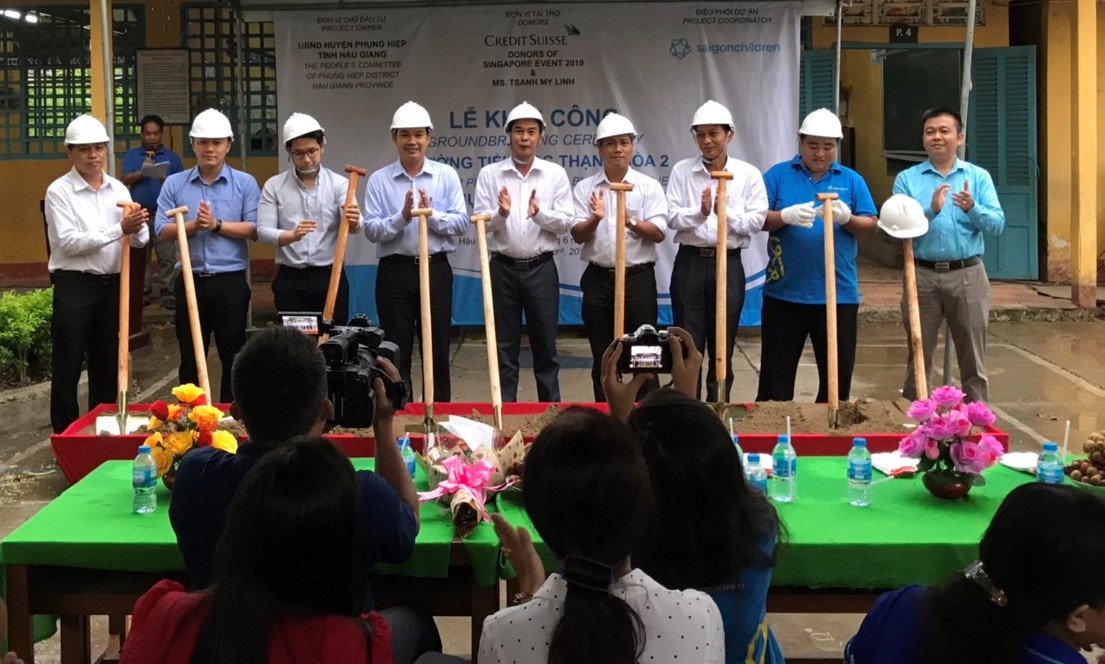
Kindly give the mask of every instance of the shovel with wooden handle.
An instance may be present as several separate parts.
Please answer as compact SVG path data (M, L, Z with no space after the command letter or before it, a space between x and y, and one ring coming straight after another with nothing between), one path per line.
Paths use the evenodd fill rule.
M497 351L497 341L491 279L489 269L489 256L485 231L485 226L492 216L488 213L470 216L471 221L476 227L479 250L485 326L485 334L487 345L487 361L495 426L502 432L502 400Z
M129 358L130 278L130 235L124 233L121 239L121 250L118 322L117 396L117 411L114 416L104 415L97 418L96 428L97 432L125 435L143 423L141 419L128 417ZM122 208L124 217L139 205L128 201L119 201L117 207Z
M200 386L209 403L213 403L214 399L211 393L206 356L203 343L198 308L195 291L194 277L192 272L184 214L189 211L187 206L182 206L166 212L166 216L174 216L176 225L178 245L181 264L181 276L185 289L186 302L196 367ZM223 371L229 371L231 367L224 367Z
M727 181L733 179L733 174L727 171L715 171L710 173L710 177L717 180L717 191L715 199L717 233L717 241L715 255L716 267L715 336L715 370L718 387L718 405L726 403L726 391L728 355L727 340L727 261L728 257L727 236Z
M431 289L430 281L428 241L428 218L433 212L432 208L416 208L411 210L411 215L419 218L419 263L421 347L422 359L423 399L425 408L424 431L427 436L437 432L437 427L433 416L434 398L434 371L432 325L430 293ZM428 438L427 450L430 442Z
M625 333L625 304L626 240L625 235L627 218L626 203L626 193L635 189L632 183L610 183L609 187L616 195L615 271L614 333L613 340L619 340Z
M928 399L927 376L925 369L917 288L916 274L913 251L912 239L903 239L904 265L904 283L906 295L909 321L909 330L916 394L916 399L923 400Z
M829 428L836 429L839 409L839 384L836 295L835 243L832 201L840 197L834 193L817 194L817 199L822 202L824 213L823 218L824 234L826 305L827 380L828 384Z
M349 224L344 211L355 199L358 176L365 176L367 172L365 168L350 165L346 165L344 170L349 176L348 187L339 224L337 242L322 316L325 321L332 321L344 262L344 257L348 240ZM319 345L325 343L330 334L322 332L319 336Z

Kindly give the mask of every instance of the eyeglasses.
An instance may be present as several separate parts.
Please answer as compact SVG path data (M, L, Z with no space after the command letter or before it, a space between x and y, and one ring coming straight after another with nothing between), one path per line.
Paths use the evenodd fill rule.
M300 160L306 158L314 158L319 155L321 150L318 148L314 148L304 151L291 151L290 154L293 159Z

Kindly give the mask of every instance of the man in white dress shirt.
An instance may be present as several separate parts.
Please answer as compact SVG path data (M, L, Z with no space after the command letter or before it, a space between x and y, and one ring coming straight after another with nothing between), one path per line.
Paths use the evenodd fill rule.
M77 390L83 363L87 357L89 410L101 403L114 403L117 398L119 275L122 252L121 238L127 234L133 247L144 247L149 239L148 211L136 206L123 210L116 203L132 201L128 187L104 172L105 162L113 157L109 152L109 138L102 123L90 115L81 115L67 126L65 138L71 170L48 186L45 199L45 213L51 252L48 265L54 289L51 331L53 342L50 416L53 432L60 433L79 417Z
M478 176L475 195L475 214L492 214L487 227L498 352L500 381L503 401L517 402L520 340L524 313L532 353L538 400L543 402L561 401L558 379L559 365L556 342L559 313L559 274L553 258L560 245L559 236L571 230L574 211L567 174L561 166L536 156L545 128L543 117L536 107L524 102L508 113L506 126L511 148L510 157L483 167Z
M729 368L745 295L745 276L740 252L763 227L768 207L766 192L762 176L756 167L727 155L727 148L733 137L733 121L729 109L712 100L702 105L694 114L690 128L698 147L699 156L680 161L672 169L667 191L670 228L675 231L675 240L680 246L674 263L670 286L674 325L690 332L697 347L705 350L709 357L706 381L706 400L711 403L721 399L729 401L734 373L729 369L723 391L718 390L715 357L719 351L715 337L716 313L717 183L709 174L715 171L727 171L733 174L733 180L727 184L726 218L727 222L727 302L725 354Z
M425 108L412 101L401 105L392 118L391 135L399 156L396 161L372 173L367 184L363 219L364 233L369 240L377 242L379 259L375 294L380 326L400 350L399 371L411 395L411 354L416 334L420 335L419 240L419 219L411 214L413 208L432 208L432 214L428 218L428 244L435 402L448 402L451 398L449 367L453 275L447 256L456 250L456 238L468 231L469 219L459 176L450 165L426 158L433 128L430 116Z
M601 360L614 335L614 299L615 235L617 231L616 198L608 185L623 182L635 185L634 189L626 193L625 286L624 318L625 333L632 333L642 324L656 325L658 310L654 265L657 259L656 244L664 240L668 208L660 182L630 168L636 131L628 118L612 112L602 119L596 130L596 144L604 165L603 170L580 181L574 188L575 223L571 229L573 240L582 245L581 259L589 263L581 278L583 324L593 355L592 378L595 401L606 402L601 383Z
M325 131L313 117L293 112L283 127L284 143L293 167L269 179L262 189L258 212L258 241L276 246L277 273L271 285L277 311L323 312L348 187L347 178L321 165L325 147ZM333 323L340 326L348 320L349 283L343 270L340 279L333 316ZM360 232L360 211L354 200L344 212L351 233Z

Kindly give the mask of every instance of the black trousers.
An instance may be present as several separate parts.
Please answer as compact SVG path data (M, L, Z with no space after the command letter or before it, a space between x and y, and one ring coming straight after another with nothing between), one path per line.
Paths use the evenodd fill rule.
M716 337L716 257L704 256L694 247L681 245L675 260L670 285L674 324L687 330L691 335L697 348L702 349L707 370L707 402L716 402L719 398L716 371L717 342ZM733 380L732 357L745 296L745 275L739 249L730 251L727 257L727 312L725 350L727 374L723 397L724 401L729 401Z
M115 403L118 395L117 377L119 284L119 275L97 275L56 269L52 274L53 292L51 383L50 417L53 432L60 433L81 416L76 393L83 365L87 357L89 411L100 403Z
M324 308L332 266L311 266L300 268L280 265L271 286L274 297L274 303L278 312L322 312ZM341 273L333 315L333 325L344 325L348 319L349 284L344 269Z
M193 273L204 353L208 353L213 332L221 365L221 381L218 403L231 403L234 399L231 377L234 358L246 341L246 326L251 300L251 292L244 270L232 272L219 273L206 277ZM183 276L176 278L174 286L175 296L178 304L175 310L175 324L180 355L179 382L184 383L197 383L198 371L193 351Z
M581 311L583 324L593 356L592 375L593 389L596 403L607 401L601 383L602 359L603 355L614 339L614 299L615 281L613 270L589 264L581 277L582 305ZM630 335L642 324L656 325L658 313L657 292L653 263L626 268L626 277L624 310L625 332ZM642 395L658 387L658 381L652 381L640 390Z
M762 354L757 401L793 401L797 368L808 336L811 340L818 369L819 385L816 403L828 402L826 305L814 305L793 303L765 296L763 301L761 330ZM850 389L856 354L858 304L837 304L838 383L839 399L844 400L850 399Z
M411 376L412 356L415 337L419 339L421 355L421 323L419 267L413 257L393 255L379 259L375 295L380 327L385 331L387 339L397 344L401 355L398 369L413 398ZM453 274L445 252L430 257L430 281L431 329L434 367L433 380L435 402L447 402L451 400L450 365L450 340Z
M560 402L560 393L558 381L559 365L556 343L559 314L559 279L557 267L550 252L539 264L519 268L509 259L492 258L489 262L494 308L501 393L504 402L516 402L519 377L519 357L523 313L533 358L538 400L542 402Z

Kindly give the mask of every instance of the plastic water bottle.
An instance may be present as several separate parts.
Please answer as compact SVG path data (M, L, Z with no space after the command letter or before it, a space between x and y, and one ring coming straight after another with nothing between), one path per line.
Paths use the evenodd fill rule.
M778 435L778 442L773 451L772 456L773 466L772 499L781 502L793 502L796 497L796 472L797 458L796 453L787 435Z
M1043 442L1043 452L1039 455L1037 465L1037 482L1049 484L1062 484L1064 476L1063 464L1063 460L1058 452L1057 443L1050 441Z
M745 471L748 486L766 496L768 490L767 483L767 475L765 470L760 464L760 455L755 453L750 453Z
M416 465L415 454L411 447L411 442L409 436L403 436L398 440L401 455L406 465L408 471L412 478L415 476Z
M140 514L154 513L157 505L156 489L157 475L157 469L156 464L151 454L151 448L146 445L141 445L138 450L138 454L134 460L132 468L133 496L133 512Z
M732 434L732 439L738 458L741 462L743 468L747 471L747 465L745 462L745 457L742 449L739 443L739 436L736 434Z
M861 507L870 505L871 500L872 470L872 462L871 455L867 448L867 441L863 438L853 438L853 447L847 458L848 494L848 501L851 505Z

